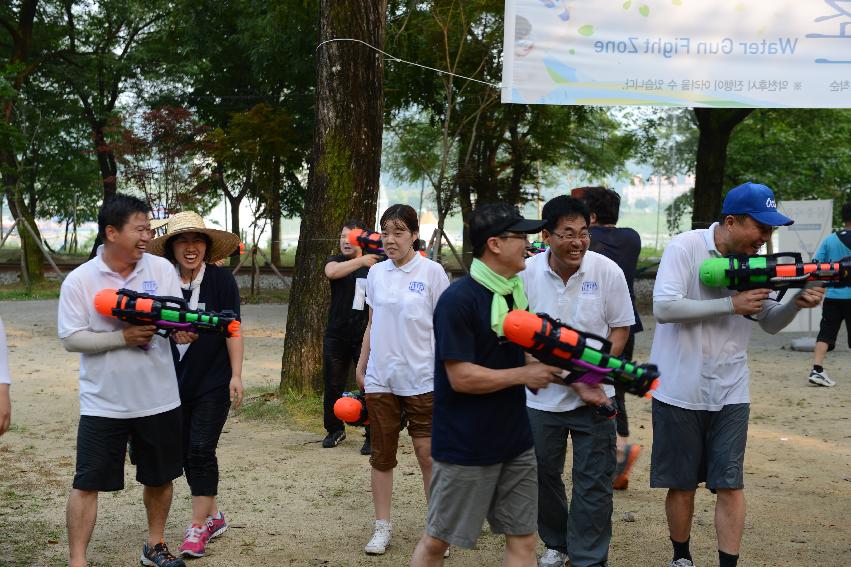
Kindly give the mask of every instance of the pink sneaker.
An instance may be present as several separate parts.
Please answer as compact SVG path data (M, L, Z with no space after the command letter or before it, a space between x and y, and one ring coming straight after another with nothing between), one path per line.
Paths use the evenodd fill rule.
M179 548L179 552L184 556L196 557L204 557L206 545L210 537L207 526L201 526L191 525L186 529L184 541Z
M210 540L219 536L227 530L229 526L225 519L224 515L220 511L214 516L207 517L206 527Z

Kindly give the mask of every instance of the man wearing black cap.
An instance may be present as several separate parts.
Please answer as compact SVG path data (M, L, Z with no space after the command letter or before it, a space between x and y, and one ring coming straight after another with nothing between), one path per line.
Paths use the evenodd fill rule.
M777 226L787 226L794 222L777 211L774 191L762 184L746 183L729 191L724 201L721 220L707 229L685 232L673 238L663 253L653 292L654 315L657 321L650 360L658 366L661 376L658 387L653 393L653 443L651 461L651 487L668 489L665 507L674 554L670 567L693 567L689 544L696 488L700 482L717 494L715 517L720 567L733 567L737 564L745 515L743 468L749 412L749 376L746 350L754 323L744 316L753 316L767 333L776 333L791 322L800 309L816 307L824 297L824 288L802 289L791 302L782 305L770 299L768 288L738 292L701 285L698 270L703 261L712 257L757 254Z
M416 549L410 565L420 567L443 564L443 554L450 544L473 549L486 518L493 532L506 535L505 567L534 565L537 527L537 470L531 431L525 407L525 386L539 390L558 380L562 370L536 362L524 365L525 356L521 347L505 340L501 322L510 309L526 309L528 304L518 272L524 269L528 234L540 232L544 222L523 219L514 207L506 204L483 205L472 212L469 225L474 257L470 274L454 282L441 296L434 314L435 355L434 412L432 431L433 468L426 529Z

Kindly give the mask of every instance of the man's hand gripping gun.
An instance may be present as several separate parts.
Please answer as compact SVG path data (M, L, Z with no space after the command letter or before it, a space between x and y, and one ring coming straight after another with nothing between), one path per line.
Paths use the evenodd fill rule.
M503 321L503 329L507 339L521 346L541 362L567 370L571 373L563 378L566 384L577 382L592 384L605 383L615 385L634 395L648 397L650 391L657 387L659 374L657 367L651 364L639 365L610 354L611 343L603 337L575 330L544 313L533 314L523 310L512 310ZM612 405L601 406L602 413L613 418L617 411ZM599 349L589 345L588 339L599 341L602 345Z
M233 311L213 312L189 309L187 302L181 298L151 295L127 289L116 290L107 288L97 293L94 300L95 309L102 315L115 318L136 325L156 325L158 335L166 337L174 331L187 331L197 333L219 334L228 337L239 337L240 322Z

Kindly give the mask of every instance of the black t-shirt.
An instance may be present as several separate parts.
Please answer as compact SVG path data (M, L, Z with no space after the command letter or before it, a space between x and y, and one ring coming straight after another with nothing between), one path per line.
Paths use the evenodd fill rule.
M368 320L368 312L365 305L363 309L353 309L353 303L355 295L356 283L358 279L366 279L369 268L361 267L344 277L330 280L331 292L331 304L325 333L329 336L340 338L351 339L355 342L361 342ZM335 262L345 262L351 259L342 254L329 257L326 263Z
M172 343L181 401L190 402L216 389L228 389L232 373L224 335L200 334L197 340L191 343L183 358L179 359L176 346ZM238 286L232 273L227 269L207 263L200 287L198 310L219 312L227 310L240 314L240 298ZM183 290L184 299L189 300L192 291Z
M635 304L634 281L637 268L637 264L641 249L641 240L639 234L631 228L593 226L590 228L591 242L589 249L605 256L614 261L623 271L628 287L629 293L633 306L635 322L631 329L632 334L643 330L643 326L640 320Z
M432 435L432 457L438 461L470 466L490 465L510 460L532 447L533 443L526 407L525 389L521 384L487 394L472 394L458 393L451 388L443 361L450 360L472 363L492 369L504 369L522 366L525 360L523 348L515 344L500 340L489 325L493 294L468 275L452 283L439 299L434 315L435 355L434 397Z

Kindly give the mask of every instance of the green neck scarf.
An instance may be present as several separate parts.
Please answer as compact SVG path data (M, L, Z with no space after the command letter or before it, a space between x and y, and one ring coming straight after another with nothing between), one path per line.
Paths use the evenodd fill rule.
M505 296L510 294L513 298L514 309L526 310L528 306L528 301L525 294L521 278L515 275L510 278L506 278L496 273L483 262L478 259L474 259L471 266L470 273L472 278L494 294L491 306L491 327L498 336L503 337L503 321L509 310Z

